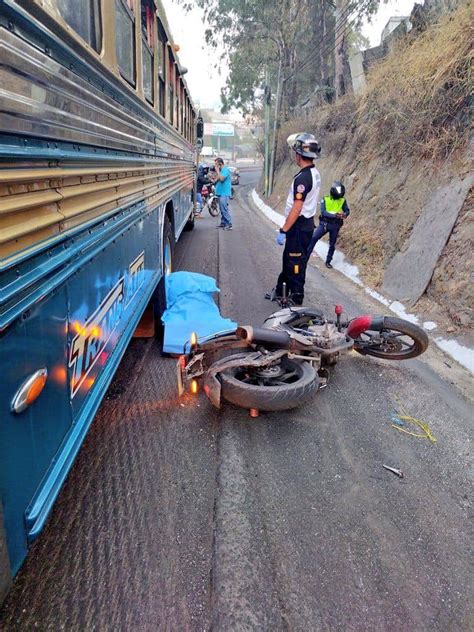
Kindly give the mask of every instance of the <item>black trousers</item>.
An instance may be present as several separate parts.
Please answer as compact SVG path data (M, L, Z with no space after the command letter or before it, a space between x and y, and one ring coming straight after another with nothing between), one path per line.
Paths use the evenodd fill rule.
M329 248L326 259L326 263L330 263L334 255L336 243L339 231L343 224L343 221L334 221L321 218L319 225L315 230L307 251L308 260L317 242L317 241L327 233L329 232Z
M308 258L307 251L312 237L314 226L314 222L313 218L307 218L300 216L292 227L287 233L283 255L282 270L278 278L276 289L276 295L281 296L283 292L283 283L286 283L287 291L287 296L291 295L292 300L296 304L301 305L304 298L304 288Z

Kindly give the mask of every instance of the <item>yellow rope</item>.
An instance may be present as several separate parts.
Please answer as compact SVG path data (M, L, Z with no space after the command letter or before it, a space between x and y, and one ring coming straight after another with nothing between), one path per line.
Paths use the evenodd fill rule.
M421 438L429 439L432 443L436 443L437 440L432 433L428 425L406 413L400 403L397 401L400 409L403 414L400 414L397 410L397 417L400 421L404 421L415 425L419 427L423 432L422 434L416 433L405 429L396 424L392 424L392 427L399 431L414 437Z

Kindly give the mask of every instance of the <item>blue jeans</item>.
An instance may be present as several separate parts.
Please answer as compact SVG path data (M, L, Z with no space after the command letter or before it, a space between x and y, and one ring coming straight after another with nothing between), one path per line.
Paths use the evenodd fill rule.
M197 192L196 195L197 209L199 212L202 211L202 205L203 203L202 198L202 194L199 192Z
M219 204L221 215L221 224L227 226L232 226L232 219L230 214L229 205L229 196L219 196Z

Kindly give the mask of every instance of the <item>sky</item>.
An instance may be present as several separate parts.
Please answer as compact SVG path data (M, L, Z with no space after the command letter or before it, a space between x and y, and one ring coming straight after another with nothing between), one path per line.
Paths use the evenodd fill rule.
M205 26L203 22L203 12L198 7L188 13L174 0L168 0L164 5L174 40L180 47L179 58L182 65L189 69L186 78L194 102L200 107L220 109L220 92L225 83L226 75L225 68L219 69L219 52L207 47L204 36ZM382 2L377 15L373 17L371 23L365 23L362 29L363 34L369 38L371 46L379 45L381 33L390 16L409 15L414 4L414 0L390 0L386 3Z

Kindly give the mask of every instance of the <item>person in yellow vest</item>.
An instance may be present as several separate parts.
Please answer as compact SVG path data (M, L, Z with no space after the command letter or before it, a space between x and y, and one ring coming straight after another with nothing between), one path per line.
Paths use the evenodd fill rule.
M339 181L335 181L331 187L329 196L325 196L321 201L320 206L320 221L319 226L315 229L307 251L307 258L309 259L317 241L327 233L329 233L329 248L325 264L327 268L332 269L331 261L333 257L336 243L340 228L343 226L344 219L348 217L350 210L345 197L345 186Z

